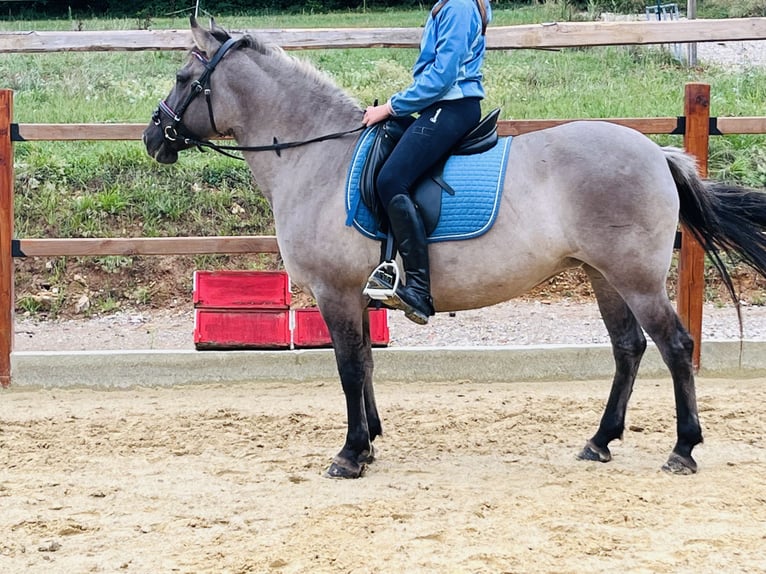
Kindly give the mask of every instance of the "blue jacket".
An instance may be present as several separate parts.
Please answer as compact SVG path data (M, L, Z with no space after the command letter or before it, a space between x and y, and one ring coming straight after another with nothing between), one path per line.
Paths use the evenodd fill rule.
M420 53L413 69L413 82L408 88L393 95L389 101L396 117L416 113L441 100L451 100L469 97L484 97L481 68L485 53L485 38L482 34L482 19L475 0L447 0L434 18L429 14L421 40ZM485 2L487 17L491 18L490 2Z

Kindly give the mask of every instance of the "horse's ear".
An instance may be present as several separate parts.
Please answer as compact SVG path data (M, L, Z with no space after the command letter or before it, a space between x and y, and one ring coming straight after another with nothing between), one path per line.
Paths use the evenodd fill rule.
M219 42L223 43L230 39L230 34L224 29L218 26L213 18L211 16L210 21L210 32Z
M221 44L211 33L200 26L194 16L190 17L191 30L194 41L199 50L207 54L213 54L217 51Z

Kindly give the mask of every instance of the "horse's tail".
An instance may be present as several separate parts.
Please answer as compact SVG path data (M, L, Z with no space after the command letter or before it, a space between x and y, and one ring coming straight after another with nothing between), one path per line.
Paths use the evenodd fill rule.
M740 259L766 278L766 193L752 189L704 180L699 177L695 159L678 148L664 147L663 151L676 184L680 200L680 220L700 243L721 276L725 286L737 307L739 302L731 277L722 259L724 253L732 260Z

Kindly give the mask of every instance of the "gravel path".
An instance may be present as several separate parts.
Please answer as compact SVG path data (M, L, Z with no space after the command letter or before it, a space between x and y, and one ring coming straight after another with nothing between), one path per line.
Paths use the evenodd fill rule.
M714 63L741 69L766 66L766 40L757 40L753 41L729 42L706 42L697 44L697 55L699 63Z
M585 344L608 343L606 331L595 303L566 303L546 304L534 301L518 300L479 310L461 312L454 315L438 314L424 327L413 324L397 312L389 312L390 346L478 346L556 344ZM26 318L17 318L15 328L15 351L127 350L132 349L193 349L194 318L192 309L185 310L124 313L85 320L42 321ZM739 340L739 327L734 307L718 307L708 303L703 314L703 339L708 340ZM744 338L748 340L766 340L766 306L743 306Z

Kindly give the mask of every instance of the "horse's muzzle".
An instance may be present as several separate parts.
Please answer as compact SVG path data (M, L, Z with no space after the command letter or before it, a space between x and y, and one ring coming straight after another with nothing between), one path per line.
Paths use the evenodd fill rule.
M163 132L162 127L151 122L143 132L142 139L148 154L154 159L160 163L167 164L171 164L176 162L178 158L178 150L168 144Z

